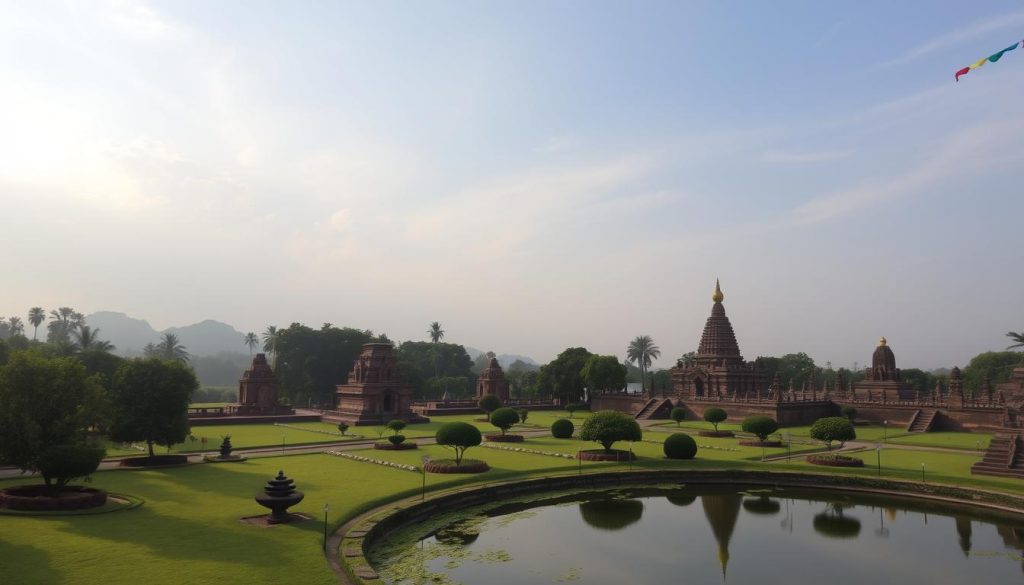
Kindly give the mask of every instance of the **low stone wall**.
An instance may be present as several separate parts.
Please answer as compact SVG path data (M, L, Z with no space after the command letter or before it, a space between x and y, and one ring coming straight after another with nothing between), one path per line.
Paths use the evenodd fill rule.
M641 410L649 399L638 395L616 394L597 394L591 397L591 411L606 410L614 410L624 412L633 415L637 414Z
M224 425L274 423L317 422L321 421L321 415L289 415L267 416L230 416L189 418L190 425L194 427L199 426Z

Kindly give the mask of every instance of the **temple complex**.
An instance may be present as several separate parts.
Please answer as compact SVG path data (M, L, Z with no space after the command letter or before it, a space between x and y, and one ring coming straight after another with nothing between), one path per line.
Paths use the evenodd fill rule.
M291 415L296 414L292 408L280 404L278 400L278 391L273 371L267 361L264 353L257 353L253 359L251 366L243 374L239 382L238 403L229 407L229 412L235 415L254 416Z
M872 356L872 366L865 370L865 378L854 385L853 390L854 397L859 400L872 400L877 399L884 402L892 399L903 400L913 400L915 396L912 388L901 380L900 371L896 366L894 353L888 345L886 338L882 337Z
M505 405L509 400L509 383L496 357L491 357L488 366L482 371L478 377L476 387L476 399L478 400L486 395L496 395Z
M372 342L364 344L346 383L336 387L337 409L323 418L330 420L337 420L353 425L382 425L393 419L400 419L410 423L430 422L427 418L415 413L411 409L414 388L401 382L392 343Z

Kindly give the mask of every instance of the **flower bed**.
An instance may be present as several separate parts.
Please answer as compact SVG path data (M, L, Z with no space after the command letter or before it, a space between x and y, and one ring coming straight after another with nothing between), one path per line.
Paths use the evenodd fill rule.
M457 465L453 459L440 459L429 461L424 467L425 471L433 473L479 473L488 471L490 469L487 463L481 460L469 459L463 459L461 464Z
M631 456L634 460L638 457L629 451L614 449L608 452L602 449L594 450L582 450L577 453L577 457L584 461L629 461Z
M817 455L810 455L806 457L807 462L813 464L818 465L840 467L863 467L864 463L862 459L840 455L832 454L821 454Z
M712 431L703 430L698 432L698 435L703 437L718 438L722 438L735 437L735 432L726 430Z
M486 440L492 442L521 442L525 439L522 435L510 434L489 434L485 436Z
M571 459L575 458L574 454L545 451L519 447L512 447L487 443L486 442L479 445L482 447L507 451L514 452L548 456Z
M414 442L403 442L398 444L394 444L388 441L374 442L374 449L381 450L404 450L417 449L418 445Z
M394 468L419 473L419 468L415 466L371 458L342 451L325 451L326 454L356 461L370 463Z
M135 457L125 458L120 461L119 465L126 467L144 467L142 468L184 465L188 463L188 455L155 455L152 457Z
M761 441L755 440L742 440L738 443L743 446L766 447L780 447L784 446L782 441L776 440Z
M60 511L79 510L103 506L107 501L107 491L79 486L67 486L58 491L55 496L50 486L40 485L27 485L7 488L0 491L0 507L13 510L36 511Z

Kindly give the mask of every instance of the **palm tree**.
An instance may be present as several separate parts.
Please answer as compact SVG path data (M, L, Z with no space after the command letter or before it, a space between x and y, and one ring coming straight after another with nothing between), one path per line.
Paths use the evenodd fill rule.
M13 316L8 319L9 334L12 338L16 336L24 334L24 325L20 317Z
M98 339L99 329L94 330L90 327L83 324L76 330L71 331L74 339L74 345L77 350L81 352L92 350L104 352L108 352L116 348L108 341Z
M71 332L85 323L84 315L69 307L61 307L57 310L50 310L51 321L47 326L49 330L48 341L53 343L70 342Z
M28 316L30 324L34 327L34 333L33 340L37 340L37 333L39 325L44 321L46 317L44 309L40 307L34 307L30 309Z
M444 338L445 333L441 326L439 322L435 321L430 324L430 328L428 329L428 333L433 343L437 343Z
M660 357L660 349L654 343L651 337L647 335L643 335L637 337L628 344L627 351L627 360L636 364L641 370L641 377L642 391L645 390L646 374L647 368L651 365L653 360Z
M1013 349L1019 347L1024 347L1024 333L1012 332L1008 332L1006 335L1012 339L1015 343L1006 349Z
M248 346L250 350L250 356L252 356L253 351L255 347L259 346L259 339L257 335L253 332L248 332L244 338L244 344Z
M147 357L154 357L170 361L178 361L186 364L189 360L189 355L186 347L180 344L177 336L172 333L164 333L159 343L155 345L149 344L145 347L144 352Z
M276 348L279 332L278 328L273 325L269 325L262 334L263 340L263 348L264 352L272 353L276 353Z

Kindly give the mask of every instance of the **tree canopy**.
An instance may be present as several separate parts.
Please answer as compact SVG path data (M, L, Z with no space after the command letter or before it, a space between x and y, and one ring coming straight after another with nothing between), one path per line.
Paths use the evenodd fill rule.
M563 403L572 402L579 402L583 400L583 392L586 385L581 373L587 361L593 354L583 347L567 348L557 356L555 360L541 367L538 382L543 392L550 392L561 399Z
M985 352L974 357L962 371L962 377L965 391L969 394L976 395L980 390L985 377L989 377L993 385L1003 382L1009 379L1015 367L1024 367L1024 352L1002 351L1000 352Z
M294 323L288 327L277 332L276 378L279 384L281 395L293 404L313 404L333 406L337 385L344 383L362 349L362 345L374 339L372 332L331 326L314 329L302 324Z
M615 356L608 356L592 355L586 361L580 373L588 388L592 390L605 393L619 390L625 387L626 369Z
M594 413L584 421L580 434L580 439L599 442L606 452L610 452L612 446L615 442L623 440L638 441L642 439L642 432L638 423L634 418L622 412L606 410Z
M113 440L124 442L141 441L146 443L152 458L154 444L169 447L185 440L189 433L187 409L193 392L198 388L198 382L192 370L180 362L163 360L156 358L129 360L115 374L111 390L113 412L110 428L110 435Z

